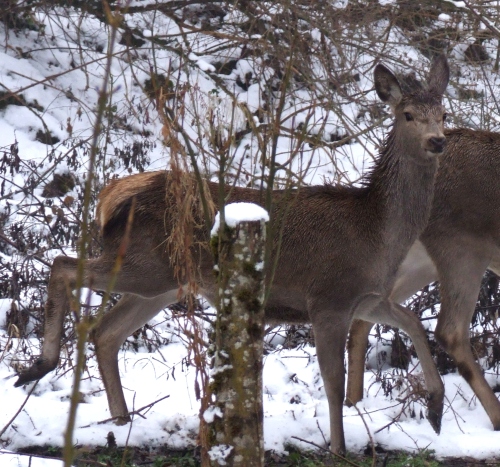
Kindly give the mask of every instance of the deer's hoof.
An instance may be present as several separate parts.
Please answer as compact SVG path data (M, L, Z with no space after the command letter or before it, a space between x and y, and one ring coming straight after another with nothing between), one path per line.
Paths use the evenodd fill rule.
M47 360L40 358L29 368L20 372L17 380L14 385L15 387L19 387L31 382L38 380L54 369L56 365L52 365L47 362Z
M428 408L427 417L430 424L436 433L436 434L440 434L441 426L443 411L443 400L434 400L431 398L428 402Z
M120 416L116 417L115 422L114 420L115 425L116 425L120 426L125 425L131 421L130 416L126 415L128 416Z
M344 457L346 454L345 442L339 442L341 443L336 443L334 444L330 443L330 451L336 456Z

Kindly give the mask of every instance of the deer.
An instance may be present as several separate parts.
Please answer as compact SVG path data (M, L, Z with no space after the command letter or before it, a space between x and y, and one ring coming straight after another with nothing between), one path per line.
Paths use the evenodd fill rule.
M375 90L382 102L389 105L394 115L393 125L363 186L353 187L336 185L306 186L290 191L273 190L273 206L270 214L274 234L271 260L265 265L266 281L271 277L270 268L275 268L265 307L266 321L273 323L312 323L319 365L327 398L330 418L330 450L335 453L344 453L346 449L342 418L345 380L344 352L351 321L356 318L400 327L410 335L421 359L428 395L428 421L439 434L443 408L444 387L431 355L423 326L415 315L390 299L398 267L427 224L432 202L439 155L445 150L444 122L446 114L441 101L449 79L449 68L445 55L439 55L432 61L425 89L405 93L393 72L379 62L374 69ZM130 420L118 370L118 352L125 339L163 309L177 302L179 285L164 244L173 225L168 214L173 208L168 193L169 171L137 174L111 181L100 194L97 210L101 228L103 251L100 257L84 262L84 286L106 291L125 230L129 229L129 243L119 272L114 281L113 292L122 294L120 300L96 325L92 338L112 417L122 424ZM15 385L19 386L41 378L57 367L64 316L69 307L68 291L75 287L78 259L60 256L55 258L52 266L45 309L44 339L41 356L27 369L21 372ZM200 294L213 304L216 290L212 257L207 248L196 248ZM260 190L233 187L226 191L226 202L253 202L262 205ZM208 244L209 237L205 229L194 227L195 244ZM218 183L206 182L213 201L218 199ZM133 208L132 225L126 223Z
M482 369L475 360L470 344L469 327L474 312L482 278L486 269L500 275L500 188L498 184L500 165L498 158L500 151L500 133L459 128L446 130L447 149L441 157L436 182L434 198L428 225L412 247L398 270L390 298L400 304L429 283L440 280L441 305L435 331L435 339L452 358L457 368L479 399L495 430L500 430L500 403L484 377ZM348 379L346 405L353 405L363 398L363 375L367 340L372 324L365 321L354 320L348 343Z

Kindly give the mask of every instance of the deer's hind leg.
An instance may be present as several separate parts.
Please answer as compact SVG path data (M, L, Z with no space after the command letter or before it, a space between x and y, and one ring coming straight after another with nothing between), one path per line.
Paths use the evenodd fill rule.
M373 323L366 321L356 319L352 322L347 343L347 357L348 361L347 370L347 383L345 404L350 407L363 399L365 360L368 343L368 338L370 331L373 326Z
M15 384L16 387L41 378L51 371L55 369L59 360L60 347L65 314L69 311L72 292L76 287L79 259L64 256L54 258L49 281L47 299L45 305L44 337L41 355L31 367L21 372ZM116 282L111 291L122 293L140 293L152 297L159 295L175 287L173 277L168 277L168 266L162 263L161 258L151 257L149 262L134 261L134 256L126 257L122 266L116 277L112 277L116 260L115 256L105 254L99 258L83 261L83 286L97 290L107 290L112 282Z
M116 424L123 424L129 422L129 416L120 377L118 365L118 353L121 346L127 337L146 323L164 308L177 301L177 290L173 290L152 298L146 298L130 294L124 294L116 305L106 314L102 318L94 330L92 337L94 342L99 369L105 388L109 406L112 417L116 417Z
M471 319L474 312L482 278L488 265L488 258L484 251L482 253L469 248L461 247L459 255L449 255L443 262L438 262L441 285L440 289L442 302L436 330L436 338L446 351L453 359L460 373L472 388L483 406L491 421L495 430L500 430L500 403L484 377L483 371L476 361L471 349L469 331Z
M58 256L54 260L52 265L48 288L48 296L45 305L44 339L42 349L42 354L34 363L31 367L21 372L18 379L15 384L16 387L41 378L51 371L55 369L59 360L61 337L62 336L65 313L70 310L70 299L72 291L75 287L77 277L78 259L64 256Z

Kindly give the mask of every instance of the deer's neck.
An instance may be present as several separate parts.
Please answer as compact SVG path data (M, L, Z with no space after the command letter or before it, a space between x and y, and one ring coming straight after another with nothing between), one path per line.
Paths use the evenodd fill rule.
M374 168L367 188L369 195L369 209L373 209L377 214L380 230L379 234L381 242L390 253L387 259L389 268L397 268L410 247L424 229L429 218L434 192L434 182L438 163L436 157L424 163L418 163L418 156L422 150L419 145L409 143L393 129L388 137L378 162Z

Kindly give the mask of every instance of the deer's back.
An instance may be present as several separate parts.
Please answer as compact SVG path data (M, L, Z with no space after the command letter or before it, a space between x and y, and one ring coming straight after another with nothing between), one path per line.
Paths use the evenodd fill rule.
M274 190L272 219L277 225L275 230L282 229L280 236L284 236L286 242L301 241L313 232L323 235L330 231L337 231L339 235L350 237L359 232L361 224L371 225L370 217L376 217L378 213L371 211L363 214L356 209L356 205L363 206L365 189L326 185L287 190ZM176 198L170 190L170 173L164 171L137 174L112 181L101 191L96 214L101 229L101 233L105 240L115 236L120 237L128 221L130 209L134 205L133 228L139 228L147 235L159 236L163 238L171 233L174 205L184 202L183 196ZM265 192L256 189L226 186L225 191L226 203L241 202L250 202L265 206ZM192 206L186 203L186 207L191 207L196 225L195 232L196 240L208 240L202 225L204 220L201 205L196 201ZM207 195L214 207L213 214L218 210L218 184L210 182L205 187L208 191ZM334 242L325 240L327 244Z
M274 231L273 242L274 258L279 248L280 253L273 285L276 294L290 298L290 307L304 301L307 291L313 287L311 278L315 278L315 287L334 290L322 282L326 281L341 290L348 288L343 282L358 268L359 284L364 284L363 275L373 267L379 270L384 267L383 260L375 254L381 243L380 234L375 227L379 213L372 209L362 209L366 204L366 189L353 187L327 186L303 187L297 190L273 191L274 206L271 215ZM175 226L176 212L172 206L178 202L169 191L169 172L161 171L144 174L139 174L113 181L101 192L97 215L100 221L105 251L117 251L128 221L131 206L135 206L131 235L136 241L131 242L127 254L139 255L144 248L154 253L166 267L169 263L167 239ZM194 208L193 216L195 220L194 237L198 259L206 283L213 282L213 270L212 259L207 248L208 238L200 205ZM264 205L265 194L255 189L232 187L226 187L227 202L251 202ZM209 182L206 186L217 210L218 185ZM363 262L363 257L372 263Z

